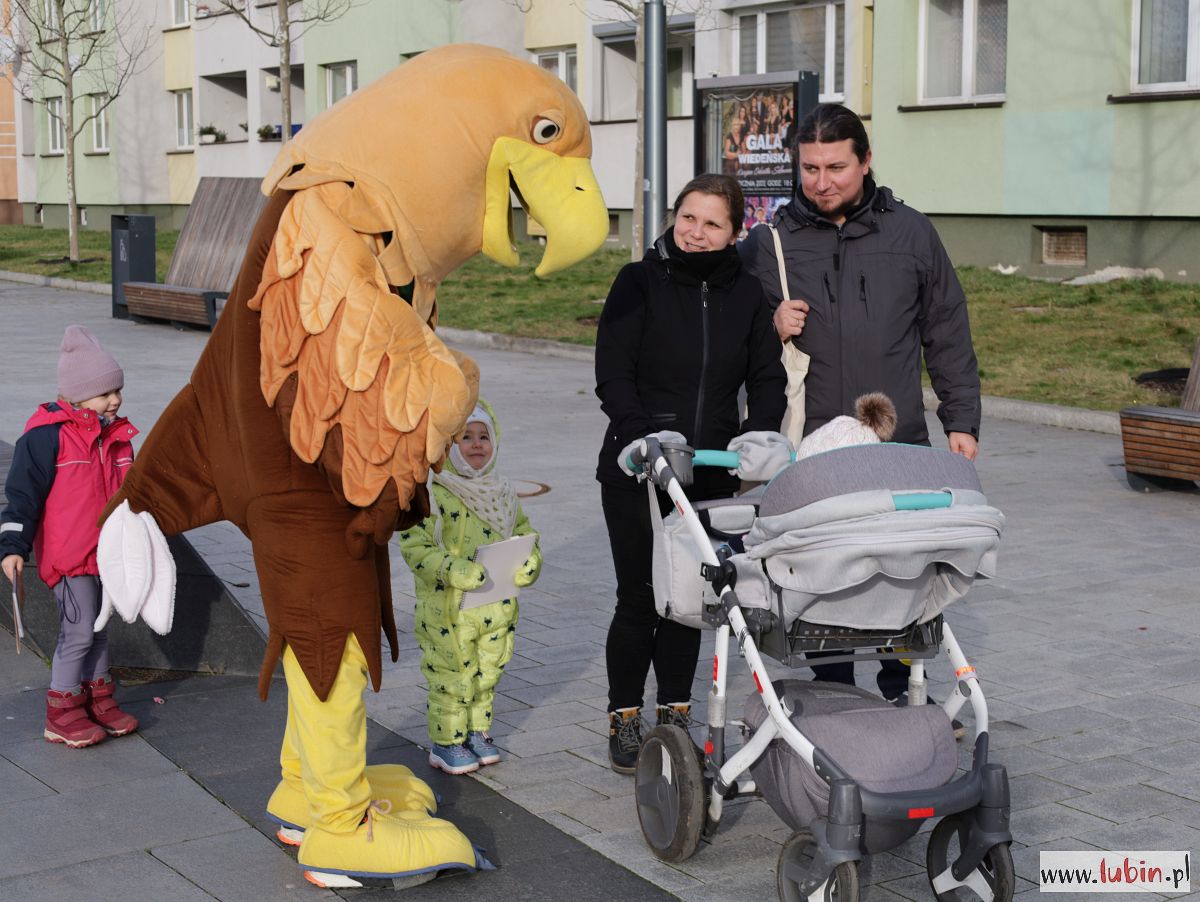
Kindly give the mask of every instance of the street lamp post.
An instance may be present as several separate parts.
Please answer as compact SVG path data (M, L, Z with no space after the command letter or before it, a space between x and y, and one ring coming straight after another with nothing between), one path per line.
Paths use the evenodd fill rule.
M663 0L644 0L644 106L643 139L644 154L643 169L643 243L648 247L656 237L665 217L666 201L665 196L667 176L666 157L666 14Z

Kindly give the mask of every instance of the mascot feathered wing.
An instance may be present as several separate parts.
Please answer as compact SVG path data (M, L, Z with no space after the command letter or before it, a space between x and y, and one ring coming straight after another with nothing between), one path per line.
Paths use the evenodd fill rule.
M299 861L321 882L476 865L472 847L451 824L428 816L434 801L427 787L399 765L366 768L363 688L381 680L381 632L397 657L387 544L392 532L428 515L426 480L477 401L478 371L469 359L447 349L436 334L436 287L449 272L479 251L506 265L513 265L510 189L548 232L539 276L570 265L596 251L608 233L608 217L589 163L591 148L586 116L573 91L540 68L492 48L459 44L426 52L320 114L283 148L262 186L271 197L258 222L230 297L187 386L178 394L150 434L105 523L107 607L169 629L170 609L159 579L129 559L131 549L150 547L146 532L176 533L226 518L250 537L270 631L259 687L263 698L280 656L289 688L289 714L281 758L283 778L268 806L286 842L302 839Z

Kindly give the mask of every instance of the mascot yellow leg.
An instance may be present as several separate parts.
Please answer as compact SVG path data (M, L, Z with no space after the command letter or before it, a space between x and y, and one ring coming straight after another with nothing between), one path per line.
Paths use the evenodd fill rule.
M393 879L432 874L445 868L474 868L480 865L469 841L453 824L430 816L425 810L394 810L388 801L373 798L365 767L366 717L363 693L367 685L367 662L353 634L347 641L339 671L327 700L322 703L312 690L294 654L286 648L282 659L289 692L289 735L285 739L285 750L296 753L284 763L289 772L298 765L308 809L308 823L297 855L308 880L324 887L356 887L365 885L364 880Z
M305 791L296 736L296 716L292 699L289 693L287 723L280 755L281 779L267 805L267 816L280 825L276 835L282 843L292 846L300 845L305 831L311 823L308 801ZM399 764L366 765L365 774L370 787L370 799L388 801L394 811L426 812L431 815L436 814L437 802L434 792L406 766Z

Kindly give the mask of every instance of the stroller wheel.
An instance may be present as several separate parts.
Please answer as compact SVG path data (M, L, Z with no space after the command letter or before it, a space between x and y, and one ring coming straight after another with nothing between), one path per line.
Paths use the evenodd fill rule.
M661 860L673 862L685 860L693 855L699 843L704 821L705 786L696 748L686 731L675 725L662 725L654 728L644 737L637 761L635 776L635 796L639 820L645 840L655 855Z
M815 864L814 857L816 846L813 833L807 829L802 829L791 836L784 844L779 857L776 874L779 899L783 902L857 902L859 895L859 882L856 861L847 861L836 865L829 877L814 890L807 894L802 893L799 884L808 877Z
M927 870L931 885L939 902L957 902L961 900L982 900L986 902L1010 902L1015 889L1015 871L1009 843L998 844L989 849L979 866L962 881L957 880L949 870L967 841L970 825L970 819L959 813L942 818L931 833L927 849Z

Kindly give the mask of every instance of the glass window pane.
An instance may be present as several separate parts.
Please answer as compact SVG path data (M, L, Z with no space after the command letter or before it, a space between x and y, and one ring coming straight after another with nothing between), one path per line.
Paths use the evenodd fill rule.
M636 115L637 74L635 47L633 40L625 41L606 42L603 46L602 63L602 115L605 120L633 119Z
M759 71L757 56L757 23L758 17L755 15L739 16L739 74L752 74Z
M835 36L835 83L832 89L834 93L841 93L845 91L844 67L845 27L845 5L840 3L833 7L836 19Z
M538 65L543 69L558 77L560 75L559 68L559 54L556 52L553 53L538 55Z
M567 51L565 55L566 65L566 71L564 81L573 91L577 91L577 55L575 51Z
M1141 13L1138 83L1143 84L1186 82L1188 27L1188 0L1142 0Z
M1005 92L1006 78L1007 0L978 0L976 33L975 94L1000 94Z
M926 50L925 96L930 98L962 96L962 84L963 0L928 0L927 7L925 42Z
M819 5L766 14L766 71L771 72L790 69L809 70L819 74L818 91L825 94L826 22L826 5Z
M683 47L668 47L666 51L667 58L666 93L667 116L683 116Z

